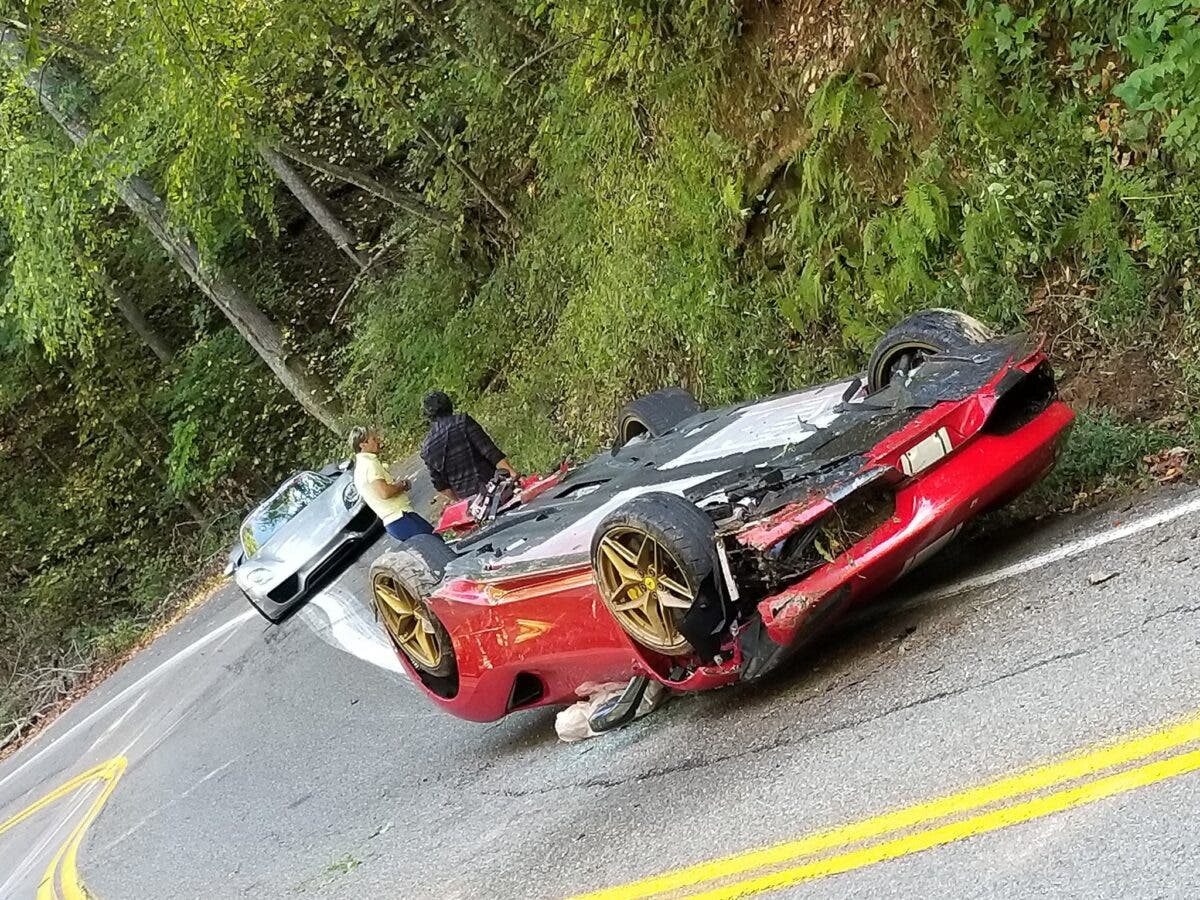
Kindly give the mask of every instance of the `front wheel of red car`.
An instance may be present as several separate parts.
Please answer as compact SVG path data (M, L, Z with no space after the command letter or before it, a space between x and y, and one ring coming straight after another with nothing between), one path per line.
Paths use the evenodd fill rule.
M635 497L605 517L595 532L591 546L592 566L602 599L623 630L638 644L668 656L681 656L693 652L687 620L695 607L703 605L704 593L713 573L714 525L707 515L692 503L676 495L654 492Z
M457 667L452 643L448 633L429 605L428 598L441 580L445 565L456 556L440 539L431 535L420 535L405 542L397 549L383 554L372 564L370 574L373 598L377 615L395 646L416 669L434 678L449 679L455 675Z
M913 371L929 356L939 353L949 352L984 343L992 338L991 330L978 320L964 313L949 309L929 309L909 316L887 331L876 344L867 368L867 386L870 393L886 388L895 378Z

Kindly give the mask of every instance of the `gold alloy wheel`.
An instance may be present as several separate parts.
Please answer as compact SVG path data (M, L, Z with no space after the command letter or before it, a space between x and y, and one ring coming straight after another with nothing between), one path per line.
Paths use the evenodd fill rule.
M680 655L692 649L679 630L679 624L695 600L695 592L688 587L683 568L672 553L651 536L634 527L622 526L608 531L599 541L597 557L598 582L603 599L626 632L641 644L668 655Z
M431 670L437 668L441 661L442 651L436 639L434 625L424 604L394 579L386 575L377 575L373 584L376 605L387 631L399 647L417 667Z

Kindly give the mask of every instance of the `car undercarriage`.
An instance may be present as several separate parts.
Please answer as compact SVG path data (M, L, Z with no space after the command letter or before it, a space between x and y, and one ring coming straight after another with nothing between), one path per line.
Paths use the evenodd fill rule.
M1057 398L1051 366L1038 346L1022 335L995 340L977 330L961 343L914 359L909 344L895 344L910 356L904 365L872 360L884 383L861 377L712 411L681 409L681 418L658 432L622 428L623 444L577 467L536 482L535 494L437 553L438 557L407 601L409 637L436 635L449 661L421 665L404 636L391 629L401 660L437 703L463 717L488 721L520 708L566 701L580 683L641 675L680 690L699 690L763 676L946 544L974 517L1013 498L1048 473L1074 416ZM398 566L421 569L422 548L404 546L376 564L376 603L380 606L379 578L402 590Z

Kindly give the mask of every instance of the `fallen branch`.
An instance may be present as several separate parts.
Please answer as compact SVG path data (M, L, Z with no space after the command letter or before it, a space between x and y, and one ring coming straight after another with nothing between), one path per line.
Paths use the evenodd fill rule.
M578 35L560 42L528 58L522 63L514 69L504 81L502 86L508 86L519 73L538 62L542 59L551 54L583 39L587 35Z
M287 143L280 143L277 147L279 152L310 168L349 184L354 185L432 224L447 224L452 221L450 216L425 204L416 194L400 191L384 184L369 174L343 165L324 160Z
M355 291L362 280L371 270L378 261L405 235L403 231L397 233L382 245L378 251L369 259L366 265L362 270L353 280L339 301L330 319L330 324L334 323L338 317L344 305L351 295Z

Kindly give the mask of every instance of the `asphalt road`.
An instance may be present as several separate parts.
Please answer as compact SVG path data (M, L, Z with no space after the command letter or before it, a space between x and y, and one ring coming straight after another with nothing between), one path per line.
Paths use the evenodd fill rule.
M363 602L370 553L298 616L276 628L256 618L234 591L224 589L0 767L0 897L34 897L44 876L57 895L74 897L79 881L96 898L215 897L548 898L619 887L611 896L645 896L664 886L676 896L735 896L753 889L800 897L1200 897L1200 725L1190 718L1200 714L1200 494L1169 492L1011 536L957 547L896 592L885 609L769 684L683 697L618 733L570 746L556 741L552 711L532 711L486 727L458 721L436 711L399 676ZM684 867L670 882L636 883Z

